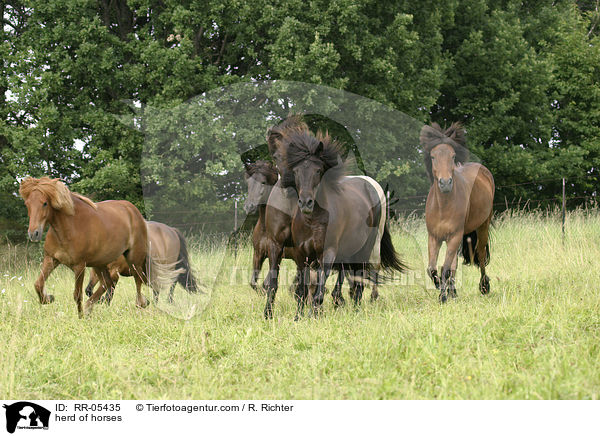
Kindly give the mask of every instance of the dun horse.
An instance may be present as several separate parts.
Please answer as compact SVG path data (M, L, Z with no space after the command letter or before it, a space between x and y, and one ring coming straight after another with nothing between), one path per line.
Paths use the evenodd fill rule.
M332 268L350 272L352 279L352 295L356 305L360 302L365 281L374 279L373 273L381 268L403 272L405 268L394 249L386 223L385 197L380 186L369 177L345 177L346 166L342 163L339 144L328 136L319 133L316 137L307 131L290 133L283 141L288 169L293 178L298 198L291 231L295 249L296 262L299 269L303 270L315 264L318 270L317 285L312 300L314 308L318 311L323 302L325 282ZM308 294L307 280L310 274L301 274L301 285L297 289L296 297L298 304L297 318L301 313ZM267 305L272 304L273 299L268 298Z
M49 227L44 246L44 256L41 273L34 285L42 305L54 302L54 297L45 292L44 285L51 272L60 264L68 266L75 274L74 298L80 317L91 312L94 304L106 290L110 290L114 287L107 266L122 254L135 278L137 293L136 305L145 308L149 303L141 292L141 284L148 281L146 273L149 267L157 272L156 283L162 283L170 281L174 272L157 262L148 256L148 242L146 224L139 210L132 204L126 201L107 201L96 203L81 195L71 192L60 180L44 177L39 179L28 178L21 182L19 191L27 207L29 218L28 234L31 241L37 242L41 241L45 227ZM87 301L84 308L82 301L82 288L86 266L94 267L95 273L102 279L102 285Z
M482 295L490 292L489 278L484 271L489 261L489 228L493 213L493 203L495 187L492 173L480 163L468 162L468 151L465 145L465 131L459 123L454 123L444 131L438 124L434 123L430 126L423 126L420 135L420 141L425 154L425 165L432 184L426 201L426 222L429 236L428 241L429 263L427 272L440 292L440 301L445 302L449 296L456 297L455 280L458 253L462 242L462 254L466 264L472 263L480 267L481 275L479 288ZM447 245L446 255L439 278L437 272L437 262L440 245L445 241Z
M200 292L198 284L193 274L189 260L189 256L185 239L179 230L162 223L151 221L146 221L150 255L158 262L168 265L177 265L181 271L177 276L171 286L169 293L169 302L173 302L174 290L177 282L190 293L195 293ZM130 269L124 256L120 256L117 260L108 265L108 269L115 287L120 276L132 277L133 273ZM88 297L92 295L94 288L99 280L93 269L90 275L90 279L85 291ZM113 292L107 292L104 297L109 305L112 298ZM158 288L153 288L154 300L158 300L159 291Z

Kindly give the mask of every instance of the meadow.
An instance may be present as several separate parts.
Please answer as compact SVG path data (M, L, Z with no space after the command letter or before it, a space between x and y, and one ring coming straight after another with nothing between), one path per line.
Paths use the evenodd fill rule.
M295 302L287 287L294 269L289 261L284 261L282 283L275 301L274 320L263 320L264 298L248 287L251 247L242 245L235 256L220 240L191 243L192 262L207 290L206 296L190 296L178 287L175 305L169 306L162 294L159 303L142 310L135 307L133 280L122 277L111 306L97 305L88 319L78 319L73 298L73 273L61 265L47 282L47 290L57 298L52 305L40 306L33 287L41 258L41 245L0 246L0 370L0 397L19 399L383 399L598 399L600 395L600 299L599 294L600 248L600 217L596 209L573 211L566 216L566 240L562 241L560 215L555 212L515 212L498 216L493 230L490 265L491 295L481 296L478 290L479 272L475 268L458 266L458 298L440 306L437 292L425 278L427 232L422 219L410 217L393 225L393 239L398 250L413 269L410 274L380 287L381 299L371 304L367 288L361 306L334 309L328 293L322 315L294 322Z

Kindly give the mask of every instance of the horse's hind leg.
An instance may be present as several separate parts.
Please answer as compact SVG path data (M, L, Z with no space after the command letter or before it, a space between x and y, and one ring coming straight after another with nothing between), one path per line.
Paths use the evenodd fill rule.
M136 306L140 308L146 308L149 303L145 296L141 292L143 281L143 267L131 264L130 269L134 278L136 286Z
M258 277L265 259L267 257L265 253L260 250L255 248L253 258L253 270L250 282L250 286L256 291L259 292L259 288L257 286Z
M304 308L308 293L308 286L310 283L310 269L307 267L303 269L299 268L296 277L297 277L297 281L294 293L295 298L297 302L297 309L294 320L298 321L302 315L303 317Z
M477 254L481 275L479 286L479 289L482 294L488 294L490 291L490 282L489 278L486 274L485 270L487 259L487 251L486 247L488 243L489 234L489 230L490 218L484 224L477 229L477 244L475 248Z
M93 269L91 269L90 274L90 276L88 284L86 287L85 292L86 296L89 297L93 294L93 291L95 287L99 280Z
M106 267L100 267L98 268L94 268L94 272L96 273L99 278L101 283L97 290L92 294L86 302L83 309L85 316L89 316L93 308L93 306L102 296L106 291L111 289L114 285L112 281L111 275Z
M114 295L114 292L117 284L119 280L119 273L117 269L111 269L113 270L109 270L109 272L112 284L111 288L106 290L106 292L102 297L100 300L101 303L105 303L109 306L111 302Z
M283 246L273 243L269 249L269 263L270 269L264 281L263 286L267 294L266 303L264 311L264 315L265 319L272 319L273 315L273 311L272 309L278 286L278 279L280 264L283 252Z
M39 276L34 285L39 298L40 304L48 304L54 302L54 296L46 293L44 287L45 283L51 272L60 264L57 260L49 256L45 256L42 263L42 267L41 272Z
M372 285L372 289L370 299L371 302L375 302L379 297L378 290L379 272L374 272L374 276Z

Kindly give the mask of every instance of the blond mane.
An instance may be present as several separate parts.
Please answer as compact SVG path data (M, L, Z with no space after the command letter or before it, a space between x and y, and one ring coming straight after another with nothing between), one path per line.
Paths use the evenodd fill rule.
M74 215L75 211L74 209L73 196L83 201L96 210L98 206L90 199L78 193L71 192L66 185L57 178L53 179L46 176L38 179L29 177L22 181L20 185L19 193L25 201L34 191L39 191L49 199L51 205L55 210L59 210L68 215Z

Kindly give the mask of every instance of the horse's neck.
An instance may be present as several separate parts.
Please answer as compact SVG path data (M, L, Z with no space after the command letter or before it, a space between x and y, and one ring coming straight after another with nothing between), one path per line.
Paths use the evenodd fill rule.
M70 239L72 235L72 231L75 217L75 215L71 216L66 214L59 210L53 210L51 219L48 224L50 228L58 242L62 245L68 244Z

